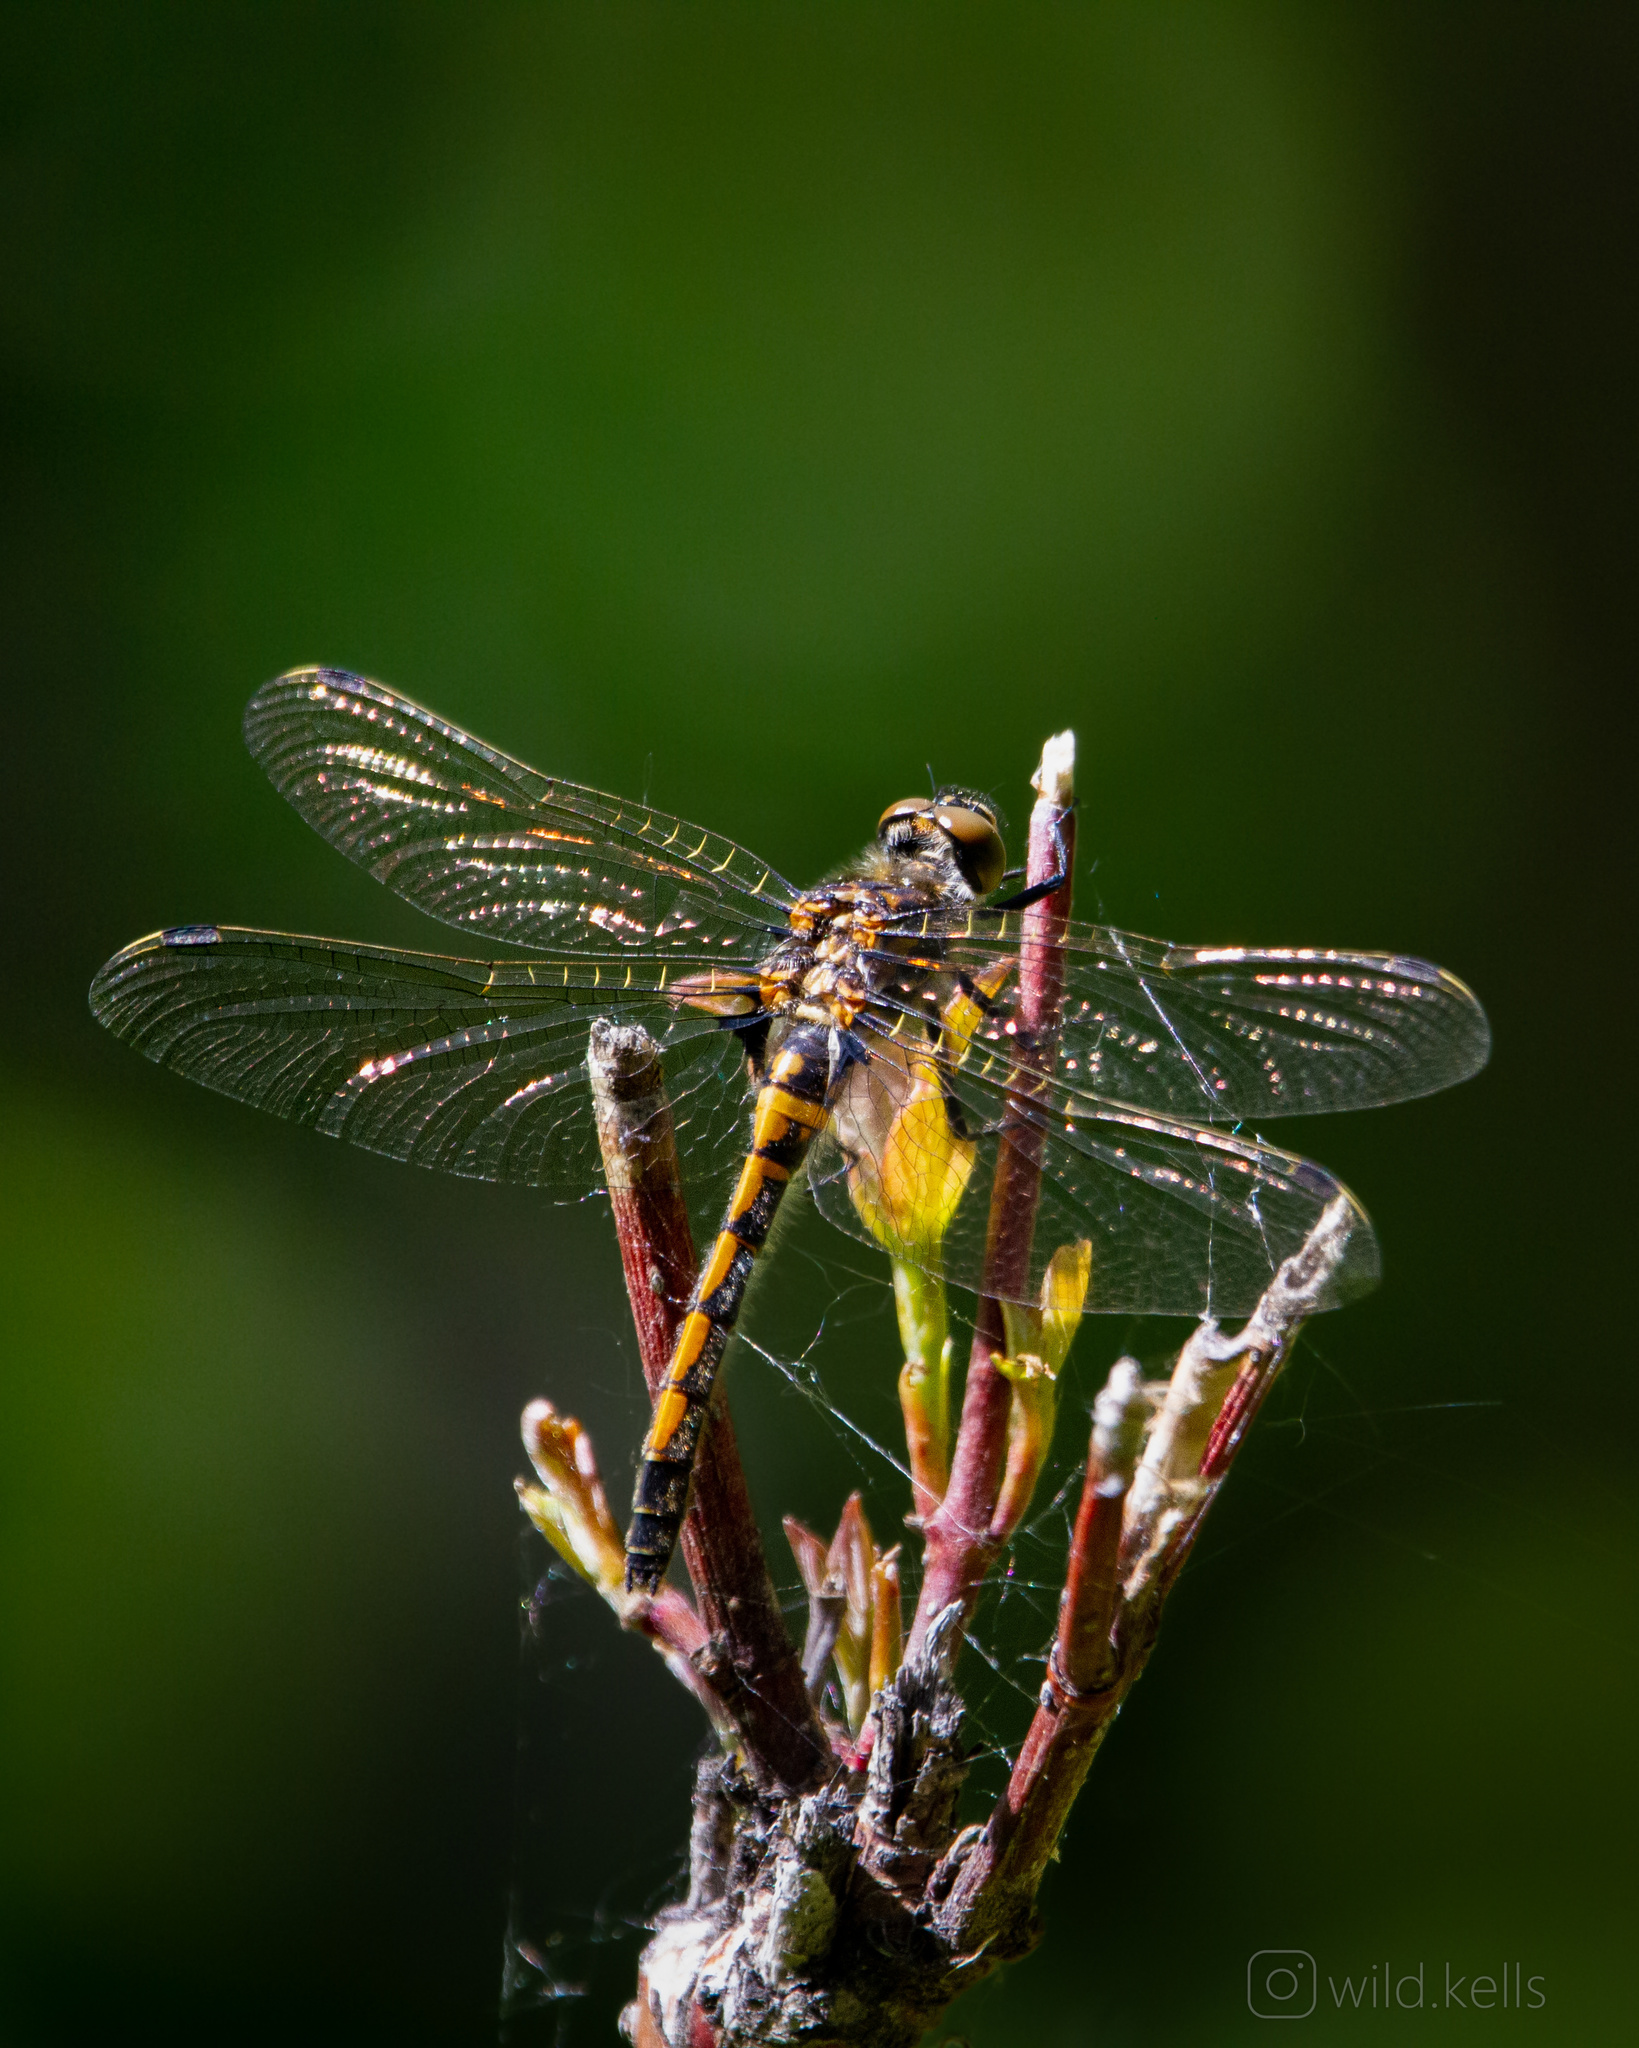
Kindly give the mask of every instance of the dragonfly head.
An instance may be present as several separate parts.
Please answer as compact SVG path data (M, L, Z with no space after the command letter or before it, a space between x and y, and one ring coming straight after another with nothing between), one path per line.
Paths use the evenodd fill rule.
M907 798L890 805L883 813L877 829L878 840L892 857L925 861L944 872L975 898L987 895L999 885L1007 863L997 812L986 797L968 790L947 787L930 798Z

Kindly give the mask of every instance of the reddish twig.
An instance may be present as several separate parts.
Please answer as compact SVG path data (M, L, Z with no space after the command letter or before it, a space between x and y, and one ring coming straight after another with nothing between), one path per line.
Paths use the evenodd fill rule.
M1301 1248L1282 1263L1241 1332L1225 1338L1210 1320L1200 1325L1181 1355L1165 1405L1146 1450L1130 1501L1124 1542L1126 1621L1135 1636L1153 1632L1153 1622L1183 1567L1204 1518L1255 1416L1283 1367L1305 1321L1320 1307L1344 1258L1358 1214L1348 1197L1340 1195L1327 1206ZM1191 1376L1210 1389L1215 1364L1228 1379L1227 1386L1211 1392L1195 1413L1173 1414L1175 1394Z
M1121 1599L1120 1556L1123 1514L1149 1411L1140 1369L1125 1358L1114 1367L1095 1405L1087 1469L1067 1566L1058 1624L1036 1713L1009 1779L979 1840L965 1855L940 1915L940 1927L956 1929L963 1946L1021 1911L1033 1897L1104 1734L1137 1671L1118 1667L1111 1638Z
M1200 1324L1183 1348L1144 1442L1149 1401L1134 1363L1118 1362L1097 1402L1087 1474L1068 1560L1058 1626L1039 1705L1007 1786L977 1840L956 1851L938 1922L943 1937L967 1950L1026 1913L1099 1745L1154 1645L1162 1607L1225 1476L1249 1419L1279 1372L1306 1317L1321 1303L1345 1254L1355 1213L1342 1196L1325 1209L1303 1246L1278 1269L1242 1331L1226 1337L1209 1318Z
M698 1459L680 1546L704 1624L718 1651L706 1674L726 1702L757 1772L783 1787L805 1788L824 1770L829 1751L771 1580L727 1405L720 1384ZM652 1397L663 1382L698 1264L680 1178L673 1125L658 1047L643 1028L599 1020L591 1028L588 1061L610 1199L645 1377Z
M520 1506L570 1567L597 1590L626 1625L650 1639L677 1679L694 1695L725 1739L735 1740L738 1734L724 1703L707 1676L709 1634L686 1594L664 1585L650 1598L635 1597L624 1590L624 1545L609 1508L591 1439L574 1417L563 1415L544 1397L528 1403L521 1420L521 1437L539 1482L515 1481Z
M1141 1446L1149 1407L1139 1366L1129 1358L1115 1364L1095 1404L1086 1475L1068 1557L1051 1673L1072 1694L1090 1694L1109 1684L1111 1658L1110 1636L1121 1592L1119 1558L1124 1506Z
M1085 1479L1039 1704L1007 1786L982 1826L960 1828L958 1802L969 1759L953 1672L971 1602L1031 1490L1051 1428L1051 1388L1085 1301L1088 1246L1061 1246L1037 1309L1028 1299L1050 1076L1062 1002L1059 941L1068 913L1068 882L1025 912L1012 1025L1022 1059L1008 1096L988 1219L985 1284L948 1491L926 1527L926 1567L912 1642L898 1663L896 1557L877 1560L856 1495L829 1547L795 1521L787 1524L812 1605L809 1681L816 1691L835 1662L858 1739L833 1731L840 1769L795 1791L751 1782L735 1757L709 1759L699 1776L689 1899L658 1921L624 2025L628 2038L655 2048L725 2048L819 2040L865 2048L912 2048L948 2000L1037 1939L1037 1890L1098 1747L1155 1643L1163 1601L1303 1317L1328 1302L1357 1212L1340 1196L1270 1283L1244 1330L1229 1337L1208 1317L1187 1340L1165 1387L1147 1387L1130 1359L1117 1364L1097 1404ZM653 1046L629 1033L628 1132L607 1154L625 1265L652 1382L664 1371L694 1262ZM1068 788L1054 777L1051 741L1037 783L1027 869L1033 883L1069 864ZM684 1536L692 1572L725 1623L740 1618ZM677 1213L657 1224L637 1199L652 1176ZM593 1566L612 1582L611 1531L601 1533ZM943 1356L943 1344L906 1340L906 1360ZM702 1485L690 1520L739 1511L708 1506ZM665 1271L653 1253L657 1233L676 1255ZM760 1730L743 1738L755 1776ZM921 1397L906 1408L914 1422L932 1410Z
M1001 1300L1021 1297L1027 1288L1040 1180L1042 1136L1034 1095L1022 1088L1000 1134L990 1203L984 1273L950 1478L943 1500L925 1525L923 1582L907 1654L918 1652L934 1619L954 1602L969 1607L999 1547L994 1525L1006 1454L1012 1387L991 1361L1007 1352ZM1040 793L1031 815L1026 866L1027 887L1064 873L1062 887L1023 911L1016 1030L1021 1067L1046 1082L1059 1026L1062 986L1062 937L1070 914L1074 847L1073 766L1069 734L1046 746L1035 782Z

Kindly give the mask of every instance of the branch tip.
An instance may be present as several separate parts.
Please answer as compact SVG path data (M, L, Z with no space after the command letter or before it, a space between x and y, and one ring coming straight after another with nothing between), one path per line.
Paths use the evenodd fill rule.
M1067 729L1049 738L1044 744L1038 768L1032 778L1032 785L1042 799L1066 809L1073 803L1076 753L1076 741L1074 731Z
M1141 1448L1144 1429L1150 1412L1142 1370L1136 1359L1124 1356L1115 1363L1093 1404L1093 1424L1090 1455L1103 1473L1125 1472L1128 1482Z
M1300 1248L1283 1262L1255 1311L1254 1319L1287 1325L1306 1319L1318 1310L1329 1286L1343 1262L1359 1213L1350 1196L1340 1192L1324 1209Z
M1073 798L1074 737L1066 731L1047 742L1037 776L1038 800L1032 809L1025 863L1026 889L1057 884L1022 910L1016 1006L1019 1060L996 1149L980 1297L948 1487L924 1529L924 1576L910 1643L913 1653L951 1600L969 1607L1010 1530L996 1519L1005 1497L1010 1516L1022 1486L1005 1489L1012 1388L994 1361L1009 1354L1002 1303L1026 1295L1040 1186L1042 1139L1038 1103L1050 1075L1062 1011L1063 961L1061 943L1069 917L1075 841Z

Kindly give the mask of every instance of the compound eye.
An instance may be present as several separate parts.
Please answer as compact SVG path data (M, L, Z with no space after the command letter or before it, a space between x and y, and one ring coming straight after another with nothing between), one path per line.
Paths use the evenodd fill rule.
M877 835L879 839L884 837L890 825L901 819L925 813L932 808L931 800L925 798L910 797L896 802L887 807L879 820Z
M934 819L953 842L960 871L977 895L986 895L996 888L1004 875L1006 860L1004 844L993 820L977 810L940 804L934 810Z

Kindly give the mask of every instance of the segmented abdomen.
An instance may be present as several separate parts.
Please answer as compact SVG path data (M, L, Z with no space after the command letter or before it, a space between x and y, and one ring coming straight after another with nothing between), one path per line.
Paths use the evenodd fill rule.
M634 1492L633 1517L626 1539L626 1587L651 1592L665 1576L685 1513L694 1461L718 1367L741 1307L750 1274L784 1192L825 1119L830 1060L827 1033L817 1028L794 1031L777 1053L757 1095L751 1148L718 1234L703 1265L676 1340L666 1380L657 1397Z

